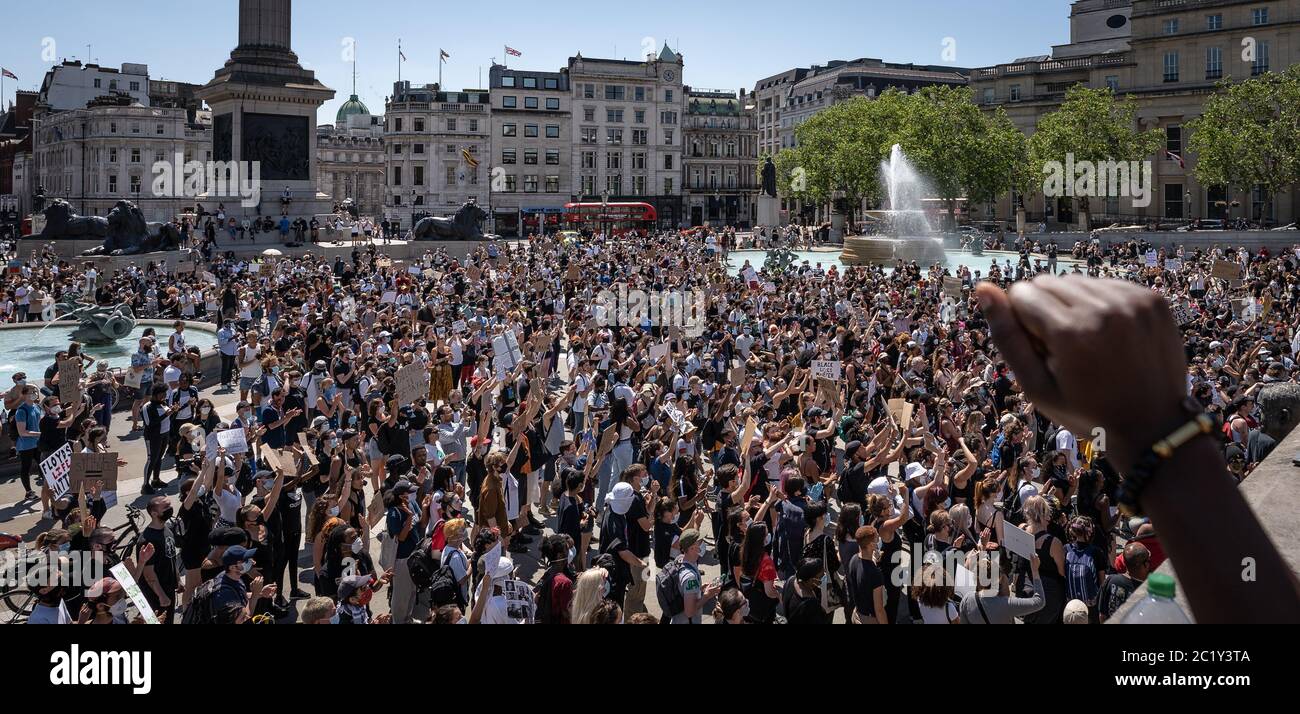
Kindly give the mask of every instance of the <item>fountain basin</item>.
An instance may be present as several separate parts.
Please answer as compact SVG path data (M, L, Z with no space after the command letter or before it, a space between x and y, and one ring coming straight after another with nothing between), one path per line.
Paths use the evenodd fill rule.
M940 238L920 237L894 238L870 236L845 237L841 262L847 265L875 265L892 266L899 260L907 262L914 261L923 266L946 262L943 242Z
M132 353L136 351L139 339L147 327L153 327L164 348L174 321L168 320L148 319L140 320L128 336L116 341L94 340L95 335L88 334L75 322L67 321L48 323L44 322L0 325L0 376L7 385L12 385L11 375L20 371L26 372L30 383L41 384L45 371L53 362L55 351L66 349L71 341L82 342L85 352L99 359L107 360L112 370L117 371L129 367ZM218 380L220 359L217 349L216 326L210 323L186 322L186 344L200 349L205 386Z

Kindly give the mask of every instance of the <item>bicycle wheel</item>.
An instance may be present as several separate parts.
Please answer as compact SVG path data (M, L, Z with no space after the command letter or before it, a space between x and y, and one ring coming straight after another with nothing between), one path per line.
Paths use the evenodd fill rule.
M36 599L35 593L25 587L16 587L4 592L0 597L0 623L9 624L17 624L26 621L33 609Z

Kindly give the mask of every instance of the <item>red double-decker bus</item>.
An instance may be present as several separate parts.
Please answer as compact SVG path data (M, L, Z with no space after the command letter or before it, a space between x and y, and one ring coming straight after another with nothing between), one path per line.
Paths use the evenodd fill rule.
M605 232L615 236L632 231L648 232L654 229L657 215L653 206L647 203L569 203L564 206L564 222L569 229L584 232Z

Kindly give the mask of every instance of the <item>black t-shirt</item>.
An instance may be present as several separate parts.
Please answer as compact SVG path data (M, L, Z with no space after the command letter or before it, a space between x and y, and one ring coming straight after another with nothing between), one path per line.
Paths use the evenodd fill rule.
M819 595L815 592L803 595L798 594L795 585L795 577L792 576L785 584L781 596L788 624L830 624L833 616L821 607Z
M1106 578L1101 590L1098 606L1099 615L1109 618L1123 605L1141 583L1124 573L1113 573Z
M673 544L682 532L682 528L675 523L669 522L657 521L654 525L654 555L656 567L662 569L672 559L671 550Z
M879 568L874 562L855 556L848 563L845 586L847 597L861 617L868 618L874 618L874 592L876 588L884 585L884 578Z
M650 555L651 545L649 532L644 530L638 522L642 518L648 516L645 503L640 497L635 497L632 502L631 508L625 515L627 525L626 529L629 548L633 554L642 559L646 558Z
M855 462L848 467L843 475L839 492L839 498L842 503L855 503L865 506L867 490L872 478L865 466L865 462Z
M141 542L152 544L154 548L154 554L144 565L153 566L160 588L174 601L178 578L174 564L176 553L176 545L169 529L146 527L140 535ZM158 602L153 588L144 583L142 578L141 587L151 604L157 606Z
M212 497L206 494L195 500L192 507L186 508L182 502L179 513L184 529L183 541L180 545L183 560L188 564L196 562L200 563L209 550L209 535L216 521L210 509L214 504Z

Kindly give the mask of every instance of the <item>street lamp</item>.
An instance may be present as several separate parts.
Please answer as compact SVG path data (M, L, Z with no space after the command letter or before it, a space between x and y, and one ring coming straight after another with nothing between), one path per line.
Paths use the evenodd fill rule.
M601 199L601 218L600 222L601 226L601 233L606 234L605 226L607 222L607 214L609 198L609 191L607 189L602 192Z

